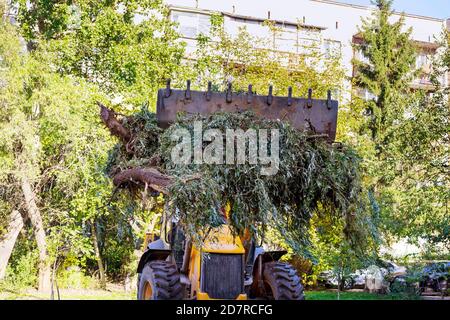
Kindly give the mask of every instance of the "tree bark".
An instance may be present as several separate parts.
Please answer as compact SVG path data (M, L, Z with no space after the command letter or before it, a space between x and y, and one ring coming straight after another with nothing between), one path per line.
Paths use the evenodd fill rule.
M39 283L38 290L41 292L51 292L51 269L49 261L45 231L43 225L41 213L36 203L36 199L35 194L28 179L24 178L22 180L22 191L24 196L26 209L29 217L33 226L36 240L39 252Z
M121 186L130 182L134 182L139 184L142 186L149 187L155 191L160 192L164 194L170 194L168 189L175 179L171 176L166 175L160 172L156 168L150 167L137 167L135 168L127 169L120 172L114 176L113 180L113 184L117 187L121 187ZM197 174L184 178L182 181L186 183L193 180L201 179L201 175Z
M124 127L122 123L118 120L115 112L113 109L109 109L105 106L99 102L97 103L100 108L100 117L106 127L110 130L111 134L117 137L126 145L131 139L131 134L129 130Z
M23 220L21 214L17 210L13 210L11 214L11 218L9 223L8 230L6 234L3 238L0 243L0 281L5 277L6 269L8 262L15 244L18 235L23 227Z
M91 220L91 231L95 254L96 259L99 270L100 284L101 289L106 289L106 280L105 271L102 260L99 247L98 244L97 231L94 220Z
M130 182L138 182L151 188L156 191L166 194L168 193L167 188L172 182L172 178L159 172L156 168L133 168L131 169L124 170L114 176L113 180L113 184L118 187L125 183Z

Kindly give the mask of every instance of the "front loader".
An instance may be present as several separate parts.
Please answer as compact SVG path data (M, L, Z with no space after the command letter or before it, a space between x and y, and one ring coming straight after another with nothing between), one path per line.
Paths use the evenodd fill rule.
M138 264L138 300L149 300L195 299L199 300L222 299L244 300L251 299L304 300L303 287L299 276L296 271L290 264L278 261L287 251L267 251L262 247L256 245L256 241L246 232L239 236L234 236L228 223L232 213L228 204L223 210L223 224L212 229L203 243L202 247L196 247L190 239L186 239L183 232L176 222L162 218L159 239L154 239L148 245ZM251 85L246 93L233 93L229 84L225 93L212 92L210 82L206 92L190 90L190 82L188 81L186 90L171 89L169 80L166 88L158 90L157 113L158 125L165 128L175 121L178 112L207 115L216 112L240 112L251 110L258 116L274 120L288 121L291 125L299 130L310 130L316 135L321 135L331 143L334 141L336 133L338 102L331 99L331 92L325 100L312 99L312 89L306 98L292 98L292 89L288 88L288 96L284 97L273 96L271 86L267 97L253 93Z

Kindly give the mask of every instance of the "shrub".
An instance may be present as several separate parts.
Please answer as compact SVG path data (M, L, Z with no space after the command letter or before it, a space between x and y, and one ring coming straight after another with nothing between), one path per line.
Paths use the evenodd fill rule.
M84 274L78 266L71 266L58 272L57 283L60 288L83 289L92 289L98 286L97 280L91 277Z
M7 268L6 272L5 283L10 286L16 290L22 289L26 287L35 286L37 282L38 274L38 254L37 250L32 250L23 255L21 255L15 260L11 260Z

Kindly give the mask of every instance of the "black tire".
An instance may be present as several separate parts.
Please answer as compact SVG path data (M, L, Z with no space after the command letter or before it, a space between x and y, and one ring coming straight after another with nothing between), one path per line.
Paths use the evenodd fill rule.
M181 300L183 297L183 287L180 281L180 277L176 265L170 262L157 260L146 263L141 274L138 289L138 300Z
M266 293L266 298L277 300L305 300L304 289L296 270L289 264L281 262L268 262L263 264L263 277Z
M436 291L443 293L441 294L445 295L448 289L448 283L446 279L439 279L438 282L437 288L438 290Z

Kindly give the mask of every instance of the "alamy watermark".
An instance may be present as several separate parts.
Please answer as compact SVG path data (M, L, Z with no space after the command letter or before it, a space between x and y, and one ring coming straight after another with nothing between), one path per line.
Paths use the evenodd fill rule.
M232 129L227 128L225 134L219 129L209 129L203 130L203 125L202 121L194 121L193 137L189 130L184 128L179 128L174 131L171 136L172 141L177 143L173 148L171 152L172 161L177 164L215 164L220 165L225 163L230 164L241 165L247 162L252 165L261 165L261 175L275 175L279 169L279 129L270 129L270 138L268 129L249 129L245 131L240 128ZM203 142L209 142L204 149Z

